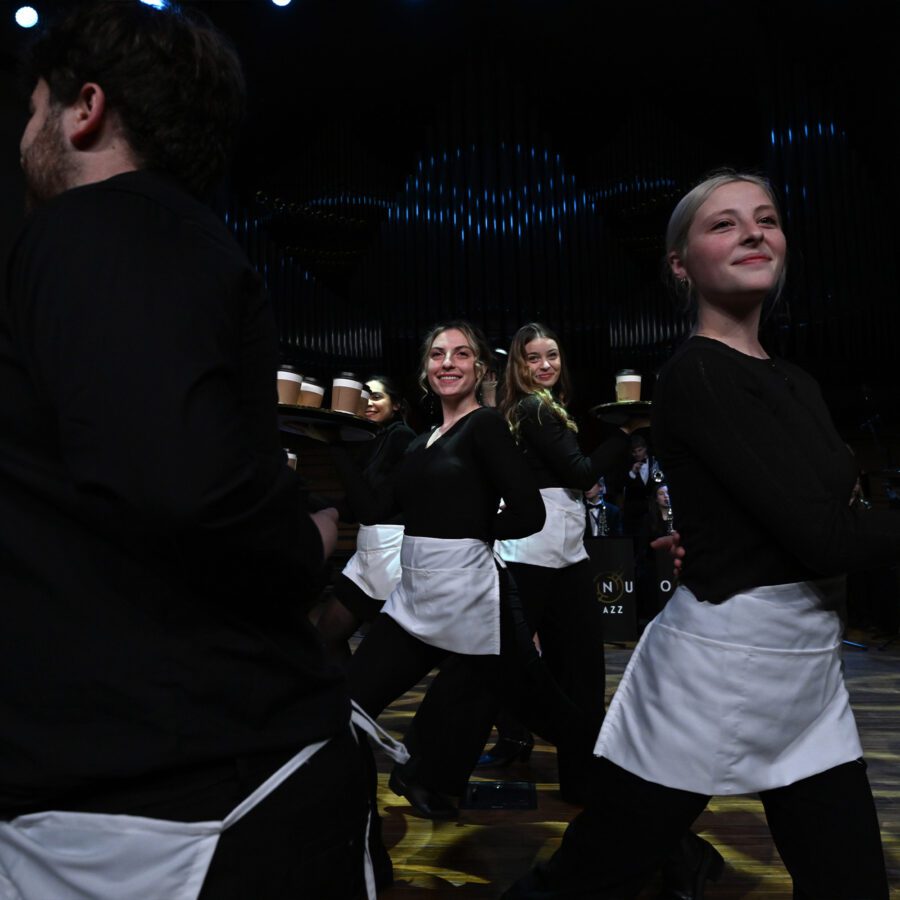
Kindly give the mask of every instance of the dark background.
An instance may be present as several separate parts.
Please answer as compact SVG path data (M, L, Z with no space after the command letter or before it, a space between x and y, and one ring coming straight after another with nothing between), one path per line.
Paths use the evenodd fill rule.
M790 258L786 295L765 324L767 347L804 365L820 379L844 434L878 465L889 464L900 412L897 355L900 187L897 158L898 42L894 4L842 0L745 4L733 2L607 3L596 0L366 0L297 0L282 10L263 0L196 2L235 41L247 68L251 111L239 155L217 204L267 281L281 328L284 356L308 372L331 374L338 367L411 376L424 329L441 317L463 315L480 323L498 347L524 322L538 317L559 332L576 380L576 413L612 397L613 372L622 365L640 369L648 380L684 334L688 323L675 309L660 279L664 225L677 197L715 166L729 165L770 175L785 205ZM11 24L12 3L2 25L0 176L4 200L1 239L8 243L22 219L17 147L26 109L15 84L15 56L28 35ZM49 12L69 3L34 4Z

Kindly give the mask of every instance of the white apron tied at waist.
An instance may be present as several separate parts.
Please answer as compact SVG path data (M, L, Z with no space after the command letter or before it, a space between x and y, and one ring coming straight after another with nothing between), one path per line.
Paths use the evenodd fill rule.
M862 750L843 678L840 655L842 625L838 611L843 597L843 578L761 587L735 595L720 604L700 603L686 587L680 586L661 613L646 628L610 705L594 751L643 779L704 795L749 793L781 787L861 757Z
M402 574L400 583L391 594L383 608L404 630L428 644L452 652L471 655L498 655L500 651L500 598L497 566L490 545L477 539L445 539L407 535L403 539L401 551Z
M404 525L376 524L377 525L360 525L357 537L357 549L343 570L343 574L352 581L368 596L379 601L385 601L400 581L401 575L400 553L404 531Z
M581 492L562 488L546 488L540 490L546 513L545 523L541 531L521 539L496 541L495 548L500 557L507 562L523 563L555 569L566 567L589 558L583 542L585 528L585 512Z
M32 813L0 824L0 896L5 900L197 900L221 834L261 802L329 742L325 740L304 747L220 821L186 823L137 816L59 811ZM408 753L354 703L350 721L368 733L398 762L408 761ZM370 900L375 900L376 893L366 839L365 854L365 878Z

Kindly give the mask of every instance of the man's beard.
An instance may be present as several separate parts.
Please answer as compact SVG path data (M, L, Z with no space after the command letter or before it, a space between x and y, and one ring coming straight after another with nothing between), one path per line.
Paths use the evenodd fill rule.
M62 134L60 113L51 111L40 130L22 156L21 163L26 180L25 209L29 213L70 187L73 168L65 153L65 142Z

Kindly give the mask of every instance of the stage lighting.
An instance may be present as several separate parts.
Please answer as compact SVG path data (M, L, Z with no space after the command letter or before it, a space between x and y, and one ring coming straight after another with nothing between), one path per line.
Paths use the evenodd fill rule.
M169 4L168 0L140 0L140 2L157 9L162 9L166 8Z
M273 4L279 7L285 7L290 4L291 0L270 0Z
M23 28L31 28L37 24L38 20L38 14L35 9L29 6L23 6L16 10L15 15L15 20L18 25Z

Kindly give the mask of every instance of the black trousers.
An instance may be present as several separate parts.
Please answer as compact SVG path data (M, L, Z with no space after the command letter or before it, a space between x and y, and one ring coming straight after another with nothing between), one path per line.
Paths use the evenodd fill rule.
M371 622L376 618L384 604L384 601L376 600L368 595L354 582L342 573L334 579L334 592L339 601L358 619L365 622Z
M460 794L483 748L501 702L526 725L547 740L578 756L588 754L596 733L582 712L563 694L534 648L531 633L516 592L510 588L506 573L501 571L501 652L499 656L465 656L447 653L412 636L385 614L379 616L351 659L349 670L350 695L374 718L438 664L442 667L417 712L415 729L407 740L413 757L407 768L407 775L433 790L452 795Z
M327 900L362 900L366 896L363 866L366 824L369 808L365 779L364 758L348 727L345 733L333 739L262 802L221 836L198 900L243 900L249 896L274 900L291 896L321 898ZM241 799L252 791L245 788L266 778L272 772L254 771L251 766L227 788Z
M551 859L514 884L503 896L507 900L621 900L635 897L708 803L710 797L652 784L602 758L598 764L590 802L567 829L561 846ZM888 886L876 812L863 760L858 760L760 795L774 842L793 880L795 900L888 900Z
M509 713L558 747L559 784L565 800L584 802L593 765L592 746L604 717L605 670L602 610L594 597L590 564L587 560L558 570L520 563L507 564L512 579L506 599L514 622L516 655L505 669L509 681L517 681L527 690L509 687L502 693ZM444 664L415 717L406 739L418 780L443 793L459 794L464 787L498 713L499 694L485 690L482 676L466 658L456 658ZM559 703L561 698L577 711L580 733L588 732L592 740L555 740L548 733L542 705ZM531 640L534 632L539 632L543 656L538 657ZM540 674L544 688L534 694L535 674Z
M526 618L532 631L539 634L543 660L560 689L578 707L595 739L603 720L605 708L605 665L602 609L595 596L590 562L586 560L559 570L520 563L508 563L509 570L518 588ZM557 753L560 786L563 797L579 802L586 797L593 763L592 746L587 752L573 752L571 747L560 747Z

